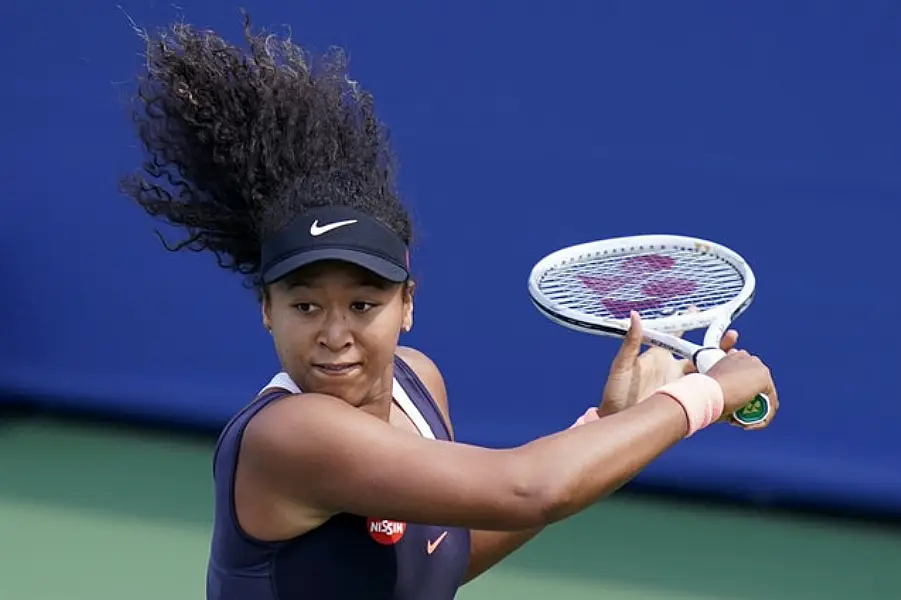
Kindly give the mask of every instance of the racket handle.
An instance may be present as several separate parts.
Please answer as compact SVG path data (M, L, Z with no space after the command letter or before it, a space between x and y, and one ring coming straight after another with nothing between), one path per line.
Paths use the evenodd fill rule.
M767 395L760 393L753 400L743 407L733 412L732 417L734 421L743 426L748 426L764 422L770 415L772 408L770 400ZM693 362L700 373L705 373L727 354L718 348L707 347L701 349L694 353Z
M740 409L733 412L732 417L738 423L744 426L748 426L763 422L767 419L771 411L771 404L767 395L763 394L758 394L752 401Z

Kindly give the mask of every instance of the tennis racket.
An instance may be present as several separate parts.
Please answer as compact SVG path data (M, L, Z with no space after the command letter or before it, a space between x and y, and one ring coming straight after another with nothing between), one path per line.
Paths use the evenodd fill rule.
M726 355L720 348L721 339L733 321L747 309L753 300L756 284L754 274L744 259L732 250L716 243L695 238L671 235L644 235L611 239L581 244L561 249L546 256L535 265L529 277L528 288L532 301L541 312L555 323L577 331L603 336L623 338L629 329L631 311L637 311L643 322L643 343L664 348L693 362L699 372L704 373ZM760 394L732 415L737 423L747 426L765 421L772 408L767 395ZM678 337L675 333L704 329L703 345L699 345ZM698 312L685 312L694 306Z

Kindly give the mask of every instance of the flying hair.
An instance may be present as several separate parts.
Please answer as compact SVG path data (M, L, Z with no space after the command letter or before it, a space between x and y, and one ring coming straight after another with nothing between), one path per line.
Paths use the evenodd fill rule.
M167 250L211 251L222 268L247 276L258 286L261 239L317 206L338 205L350 206L382 222L409 245L412 240L412 220L399 199L396 184L396 162L389 145L387 128L376 118L373 96L349 77L347 56L339 48L314 56L284 37L265 31L254 32L247 14L244 18L244 48L231 44L215 33L178 22L154 35L140 31L146 47L146 69L139 76L131 110L143 151L141 168L121 179L121 190L153 217L183 232L182 238L171 244L157 231Z

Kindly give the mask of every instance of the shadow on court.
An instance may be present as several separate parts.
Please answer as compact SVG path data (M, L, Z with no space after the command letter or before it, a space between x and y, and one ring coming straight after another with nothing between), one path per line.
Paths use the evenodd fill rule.
M126 590L133 600L156 597L198 598L203 596L203 580L211 512L211 453L214 437L18 414L2 418L0 434L0 553L15 558L0 566L0 597L21 600L48 600L52 598L110 600ZM461 592L463 600L498 598L560 598L674 599L797 600L863 598L870 600L897 598L901 580L897 562L901 552L901 534L893 528L736 510L621 494L572 519L549 528L540 538ZM57 585L25 576L36 561L70 566ZM110 565L117 565L118 586L109 583ZM136 593L134 582L147 579Z

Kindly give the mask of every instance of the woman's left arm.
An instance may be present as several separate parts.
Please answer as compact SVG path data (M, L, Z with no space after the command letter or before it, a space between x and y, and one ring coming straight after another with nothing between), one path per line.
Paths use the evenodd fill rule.
M629 334L625 338L612 364L605 387L599 411L590 411L582 417L591 419L611 415L633 406L662 386L694 370L690 361L677 360L667 351L655 347L641 353L641 322L637 315L633 315ZM471 543L469 564L463 583L471 581L498 563L540 533L543 527L519 531L471 530ZM446 386L440 371L431 359L418 350L407 347L398 347L398 354L414 371L422 381L440 409L453 439L454 435L450 419ZM737 332L730 330L723 339L722 347L725 352L734 347L738 336Z

